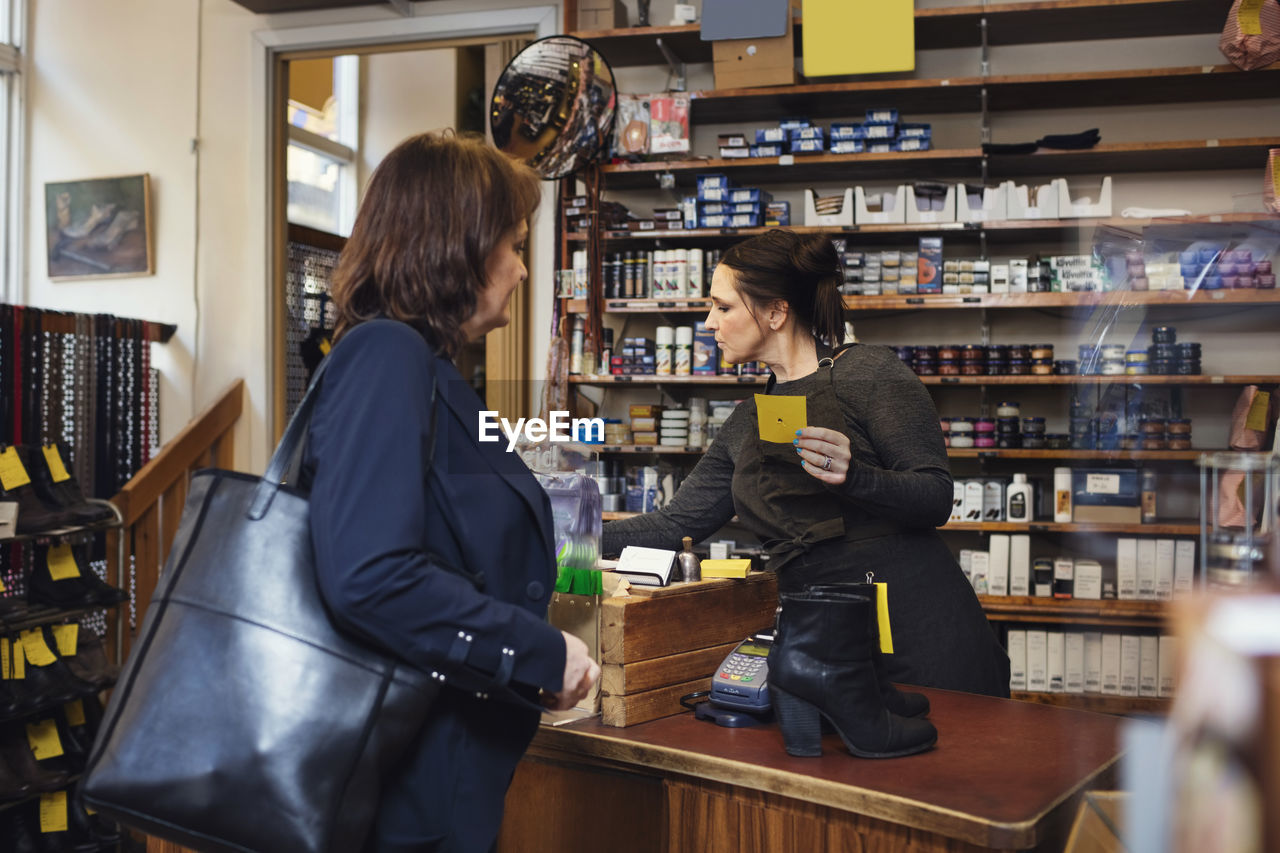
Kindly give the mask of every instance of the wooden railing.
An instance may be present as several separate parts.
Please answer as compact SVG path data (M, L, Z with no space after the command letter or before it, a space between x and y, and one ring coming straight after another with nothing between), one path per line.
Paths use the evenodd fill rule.
M207 467L234 468L234 427L243 410L244 380L236 380L218 399L161 448L159 454L138 471L111 500L123 516L123 527L107 535L108 578L123 578L127 589L132 557L133 600L131 612L124 613L122 629L108 619L108 648L120 647L120 661L127 657L135 631L147 609L175 535L183 509L189 476L193 471ZM119 575L121 553L126 571Z

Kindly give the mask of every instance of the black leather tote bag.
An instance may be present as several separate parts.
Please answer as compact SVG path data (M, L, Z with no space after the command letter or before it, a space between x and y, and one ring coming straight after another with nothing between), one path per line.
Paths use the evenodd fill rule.
M280 482L305 437L326 359L294 416L262 478L221 470L205 469L193 475L173 546L136 643L109 704L88 763L83 799L89 806L145 832L199 851L254 851L258 853L353 853L361 849L376 812L381 780L405 754L439 688L428 675L337 630L331 622L316 583L306 495Z

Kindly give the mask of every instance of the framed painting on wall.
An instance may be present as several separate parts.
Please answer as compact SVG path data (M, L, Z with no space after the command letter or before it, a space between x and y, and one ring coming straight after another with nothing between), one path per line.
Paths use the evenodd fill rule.
M154 256L151 215L149 174L49 183L45 184L48 276L55 279L149 275L154 273Z

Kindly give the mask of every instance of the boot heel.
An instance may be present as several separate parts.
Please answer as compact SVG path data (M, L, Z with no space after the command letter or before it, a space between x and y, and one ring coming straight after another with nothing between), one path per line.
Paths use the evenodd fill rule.
M797 757L818 757L822 755L820 722L821 716L817 707L806 701L785 692L774 686L769 686L773 704L783 736L785 749L789 755Z

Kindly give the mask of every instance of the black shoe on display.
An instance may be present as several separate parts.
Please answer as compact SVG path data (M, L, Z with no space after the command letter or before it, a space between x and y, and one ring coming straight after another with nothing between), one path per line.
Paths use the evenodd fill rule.
M874 603L863 595L780 594L776 637L768 656L770 691L788 755L807 757L821 756L821 718L825 718L840 736L847 749L856 757L883 758L911 755L931 748L937 741L937 730L928 721L898 716L887 709L876 677L868 620L875 620Z
M120 668L109 662L101 639L93 631L82 628L79 633L75 655L62 657L71 673L80 679L94 686L99 691L114 685L119 675Z
M891 683L886 673L885 664L880 642L879 622L878 618L872 618L869 622L873 652L872 657L877 679L886 708L899 716L916 718L927 716L930 710L929 700L923 694L900 690ZM864 596L875 602L876 598L876 591L874 583L850 583L846 584L823 584L807 585L804 591L818 595L829 594L852 594Z
M15 807L0 813L0 849L10 853L41 853L36 836L30 828L26 813L27 809L20 807Z
M43 532L73 526L77 523L73 514L42 501L35 489L30 473L26 472L27 478L32 481L6 489L0 483L0 502L13 502L18 504L18 514L15 531L19 535ZM18 453L18 458L22 461L22 454ZM24 460L22 468L26 468Z
M30 783L21 778L4 760L0 755L0 802L8 802L22 799L34 792ZM0 832L0 839L4 836ZM8 849L1 846L0 849Z
M69 458L57 444L45 446L18 446L17 449L37 494L45 504L71 514L79 525L87 525L112 519L115 515L109 507L88 503L75 478L70 472L65 462ZM55 458L55 465L59 466L58 476L66 475L63 479L57 480L48 460L51 455Z
M44 762L37 762L29 744L27 731L24 723L9 723L0 729L0 756L14 773L24 782L30 785L33 793L44 793L56 791L66 787L72 779L72 774L61 767L43 765L48 762L54 762L58 759L48 759Z
M106 607L115 605L127 599L126 593L103 582L89 566L86 557L86 546L70 546L70 557L74 564L75 574L54 580L54 569L50 564L50 557L62 551L54 551L68 546L53 546L40 544L36 546L33 569L27 584L27 600L32 604L64 609L83 607Z

